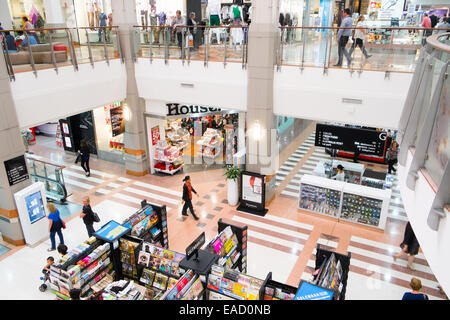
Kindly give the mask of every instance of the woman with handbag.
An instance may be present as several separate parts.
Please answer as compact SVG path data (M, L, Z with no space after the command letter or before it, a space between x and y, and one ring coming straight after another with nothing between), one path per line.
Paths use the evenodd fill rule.
M89 238L93 236L95 232L95 230L93 226L94 222L99 222L100 220L97 214L93 212L91 207L90 204L90 198L86 196L86 197L83 198L83 207L81 215L80 213L80 218L82 218L87 230Z
M64 244L64 240L62 232L62 229L65 228L65 224L63 220L60 218L60 214L59 212L53 203L49 202L47 205L47 208L49 212L49 217L48 215L49 223L49 227L48 227L50 235L51 243L51 248L47 250L50 252L56 250L55 236L57 232L60 242L60 244Z

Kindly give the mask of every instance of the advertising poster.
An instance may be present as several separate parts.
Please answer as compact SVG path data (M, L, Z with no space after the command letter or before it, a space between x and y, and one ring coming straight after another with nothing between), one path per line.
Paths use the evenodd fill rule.
M20 156L13 159L4 162L5 167L7 176L8 177L9 185L12 186L24 181L28 179L29 177L24 156Z
M154 147L160 139L160 133L159 126L158 126L151 128L152 144Z
M125 132L125 121L123 113L123 105L119 105L121 106L116 106L111 108L110 111L111 122L112 132L112 136L115 137Z
M262 178L243 174L242 177L242 196L243 200L261 204L263 200L262 193L263 180Z
M46 214L42 198L42 195L40 191L29 195L25 197L25 201L30 220L31 225L32 224L38 221L46 216Z
M381 8L379 12L379 19L401 18L403 11L405 0L382 0Z

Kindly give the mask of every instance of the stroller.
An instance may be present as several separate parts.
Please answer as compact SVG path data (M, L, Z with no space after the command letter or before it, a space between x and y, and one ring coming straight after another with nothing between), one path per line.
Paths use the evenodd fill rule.
M44 292L46 291L48 286L47 286L46 282L49 281L50 281L50 272L49 272L45 270L42 271L44 275L45 276L40 277L40 281L41 280L44 282L39 286L39 290L42 292Z

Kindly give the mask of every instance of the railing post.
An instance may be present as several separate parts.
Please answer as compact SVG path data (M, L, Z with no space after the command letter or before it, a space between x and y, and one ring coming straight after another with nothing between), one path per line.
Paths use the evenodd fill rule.
M284 48L283 44L284 30L286 29L282 28L281 29L280 45L279 50L279 56L277 60L277 71L280 71L281 69L282 62L283 56L283 48Z
M26 38L27 42L28 51L30 58L30 63L31 65L33 70L33 74L37 77L37 71L35 65L34 58L32 54L32 52L30 40L27 31L25 31L24 34Z
M227 41L229 37L228 36L228 31L229 30L225 29L226 30L225 34L226 34L224 41L224 68L226 68L227 62ZM217 33L216 34L217 36Z
M305 50L306 40L305 42L304 30L306 30L302 28L302 58L300 70L303 72L304 68L304 62Z
M91 45L88 32L88 29L85 29L85 31L88 47L89 58L92 68L94 68L94 63L93 58Z
M119 33L119 29L117 27L116 29L116 36L117 44L117 48L121 62L124 63L124 58L122 50L121 42ZM113 32L112 33L113 35Z
M68 37L70 53L71 57L71 60L75 71L78 71L78 64L75 51L74 45L72 40L72 36L69 29L66 29L66 33Z
M330 33L329 29L325 29L326 31L326 39L325 56L323 69L323 73L324 75L328 74L328 70L331 56L331 52L333 36L333 30L332 28Z
M99 30L103 29L103 32L101 32L103 39L104 52L106 61L109 67L110 63L109 58L109 55L107 50L106 37L106 31L105 27L98 27L100 28Z
M15 76L13 68L9 54L7 45L5 37L2 37L2 46L6 62L6 64L8 72L10 79L10 81L13 80L15 81Z
M49 30L48 33L48 34L51 50L52 64L53 62L55 72L58 74L58 68L57 66L55 53L53 45L52 35L53 31Z
M184 67L185 61L185 57L186 45L186 31L183 27L182 32L182 36L181 53L182 64ZM189 44L189 42L187 42L188 46Z
M205 28L203 32L204 37L205 41L204 48L205 46L204 53L204 66L207 67L208 67L208 57L209 53L208 40L208 31L206 27ZM201 30L200 28L200 32L202 32Z
M169 54L169 27L164 27L165 39L165 62L166 66L168 64Z
M153 61L153 38L152 40L153 34L153 29L152 25L149 29L149 49L150 61L151 65Z

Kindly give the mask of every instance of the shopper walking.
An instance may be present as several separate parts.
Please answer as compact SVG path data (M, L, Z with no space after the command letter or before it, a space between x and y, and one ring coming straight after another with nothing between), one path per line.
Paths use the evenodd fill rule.
M107 38L106 37L106 29L108 17L104 12L103 12L99 14L100 26L98 30L99 39L99 43L103 41L102 36L102 32L106 42Z
M396 170L394 167L394 166L397 162L398 152L398 144L396 141L392 141L391 146L392 147L389 147L387 152L386 157L388 164L388 172L390 175L392 171L396 172Z
M182 50L183 39L183 35L182 34L183 29L184 28L180 27L185 25L185 20L183 16L182 18L181 11L177 9L175 18L172 22L172 26L174 30L175 29L179 48ZM183 58L181 54L179 58Z
M412 292L408 292L404 293L402 300L429 300L428 296L425 294L420 292L420 291L422 287L421 280L414 277L413 277L410 282L410 286L412 290Z
M86 197L83 198L83 204L82 213L80 214L80 218L82 218L87 230L89 238L93 236L95 232L93 225L95 221L94 220L94 213L92 210L90 203L90 198L86 196Z
M64 244L64 240L62 232L63 226L64 228L64 223L61 218L60 215L59 211L52 202L48 202L50 203L47 203L47 208L49 212L48 218L49 222L48 228L50 236L51 244L51 248L47 250L50 251L48 252L57 250L56 249L55 236L57 233L60 241L60 244Z
M415 270L413 266L413 262L415 257L418 253L420 245L417 239L411 226L410 222L408 222L405 228L404 234L404 238L400 246L402 250L397 254L393 256L394 261L395 261L399 258L404 255L409 255L408 260L408 268L412 270Z
M421 25L423 27L427 29L423 31L422 45L425 46L426 42L426 38L432 34L432 26L430 18L429 18L427 13L424 13L424 15Z
M182 197L184 205L183 204L182 215L184 216L188 216L187 211L188 207L190 211L195 220L199 220L199 218L195 215L192 203L192 192L196 194L198 198L198 194L192 186L191 183L190 176L186 176L183 181L184 182L185 182L183 186L183 195Z
M90 175L89 158L90 160L90 151L89 146L86 140L81 140L79 153L80 153L81 162L81 166L84 170L86 172L86 176L89 177Z
M351 29L339 29L337 36L338 48L338 57L339 55L338 62L333 66L341 67L343 62L343 56L345 56L348 62L349 67L351 62L351 57L345 48L348 42L349 38L351 34ZM353 24L353 21L351 17L351 13L350 9L346 8L343 13L344 18L341 24L340 28L351 28Z
M358 46L365 57L367 59L371 57L367 52L364 46L364 41L366 37L367 33L367 29L363 28L365 27L364 22L365 18L362 14L358 19L355 31L355 38L352 46L349 52L350 58L356 46Z

